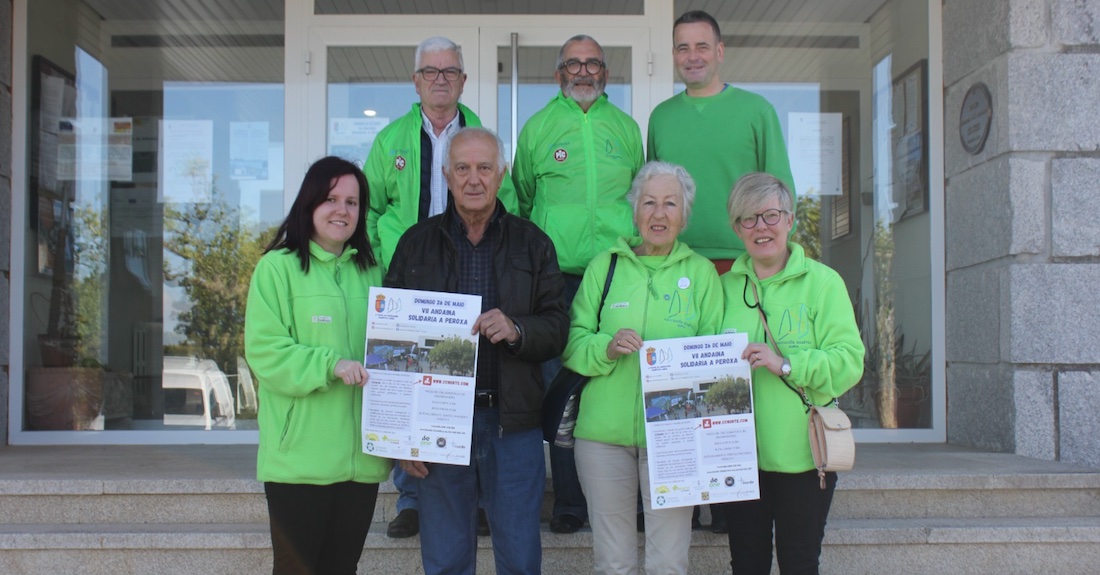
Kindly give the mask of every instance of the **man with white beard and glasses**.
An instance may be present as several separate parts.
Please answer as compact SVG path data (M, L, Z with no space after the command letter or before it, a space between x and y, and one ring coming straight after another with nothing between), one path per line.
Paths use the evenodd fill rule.
M629 238L635 235L631 207L626 199L633 177L643 164L643 151L639 126L631 117L609 102L605 92L608 70L603 49L595 39L586 35L577 35L567 40L560 50L554 75L561 87L561 92L524 125L517 144L512 174L521 215L539 226L554 242L565 283L566 305L570 304L578 289L584 272L592 258L610 248L620 236ZM550 528L554 533L573 533L583 526L588 517L587 504L578 481L572 450L550 445L550 456L555 502ZM559 357L543 364L544 380L550 383L562 364Z

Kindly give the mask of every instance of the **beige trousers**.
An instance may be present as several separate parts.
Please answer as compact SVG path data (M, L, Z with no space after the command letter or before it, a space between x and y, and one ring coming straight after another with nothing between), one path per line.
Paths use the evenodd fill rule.
M589 522L594 536L595 573L603 575L635 575L639 573L638 564L636 519L638 490L640 485L645 513L645 574L650 575L683 575L687 573L691 534L692 506L653 511L651 504L647 449L627 447L577 439L574 449L579 479L588 503Z

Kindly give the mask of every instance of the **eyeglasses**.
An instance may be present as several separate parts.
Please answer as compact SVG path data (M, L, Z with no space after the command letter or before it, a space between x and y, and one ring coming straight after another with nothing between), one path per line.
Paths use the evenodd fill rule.
M604 69L605 65L603 61L593 59L582 62L575 59L570 59L560 65L559 69L563 69L570 74L579 74L583 68L589 75L595 75Z
M461 69L453 67L449 67L442 70L434 67L424 67L416 71L426 81L435 83L441 72L446 82L454 82L464 73Z
M780 220L782 215L791 213L784 210L770 209L758 214L749 216L745 216L737 218L737 222L742 228L749 229L753 228L757 225L758 221L762 219L765 224L770 225L776 225Z

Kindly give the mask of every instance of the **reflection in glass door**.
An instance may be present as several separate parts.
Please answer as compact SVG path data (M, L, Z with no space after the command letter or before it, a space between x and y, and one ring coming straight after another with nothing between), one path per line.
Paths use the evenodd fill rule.
M418 98L411 80L414 67L415 46L390 46L378 47L356 46L328 47L327 94L327 120L326 153L342 157L362 166L376 134L391 121L409 112L411 106Z

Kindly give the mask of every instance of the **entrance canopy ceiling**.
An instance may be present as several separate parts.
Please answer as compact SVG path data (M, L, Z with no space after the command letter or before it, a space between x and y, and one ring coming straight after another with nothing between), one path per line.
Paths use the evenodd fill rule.
M625 14L641 14L644 0L561 0L557 2L532 2L528 0L422 0L415 2L396 0L315 0L315 11L319 14ZM720 22L814 22L859 23L866 22L885 0L794 0L783 2L768 0L675 0L674 14L697 9L708 11ZM260 21L265 20L281 20L284 15L284 0L236 0L232 2L221 0L85 0L106 20L158 20L175 19Z

